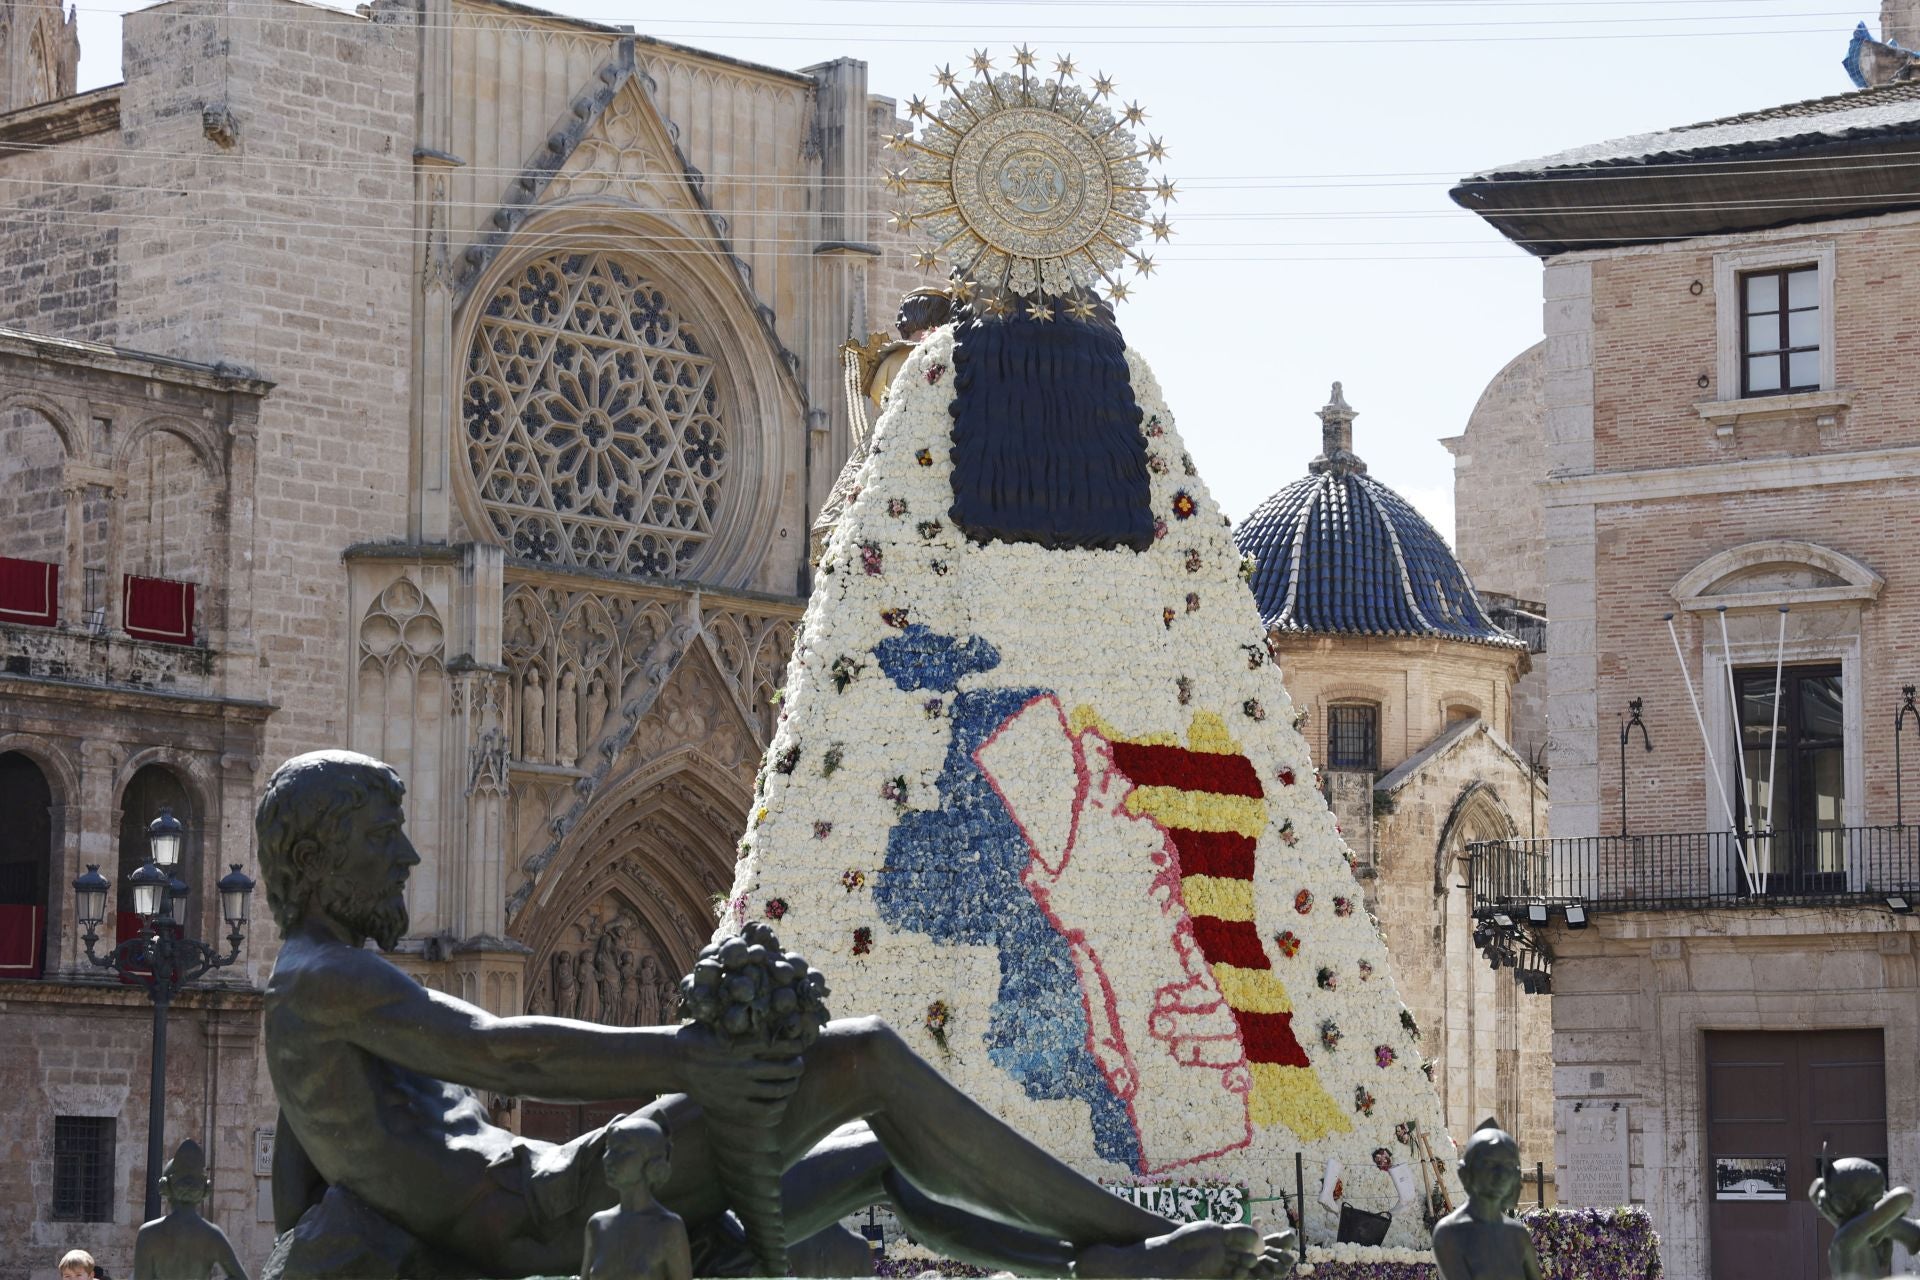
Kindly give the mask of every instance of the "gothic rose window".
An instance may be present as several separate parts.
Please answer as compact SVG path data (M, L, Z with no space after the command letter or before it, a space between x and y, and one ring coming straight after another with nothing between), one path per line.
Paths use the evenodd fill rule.
M655 577L677 576L695 559L711 535L729 462L730 442L723 419L715 365L658 287L648 281L631 258L609 253L568 251L541 256L502 282L486 302L469 357L461 410L468 458L488 519L513 557Z

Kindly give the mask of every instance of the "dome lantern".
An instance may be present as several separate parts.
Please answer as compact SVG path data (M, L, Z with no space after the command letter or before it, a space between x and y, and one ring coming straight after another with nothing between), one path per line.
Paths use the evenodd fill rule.
M1322 424L1323 452L1309 464L1310 473L1319 474L1331 471L1337 474L1364 473L1367 465L1353 451L1353 437L1352 424L1358 413L1344 400L1342 384L1336 380L1332 385L1329 402L1317 412Z

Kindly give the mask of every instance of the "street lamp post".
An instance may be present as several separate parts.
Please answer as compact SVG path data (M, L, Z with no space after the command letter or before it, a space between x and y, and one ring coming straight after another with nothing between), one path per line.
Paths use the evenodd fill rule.
M105 917L112 886L93 863L73 881L86 956L91 965L137 981L145 988L153 1005L153 1019L145 1219L150 1221L162 1215L158 1180L164 1160L164 1118L167 1012L174 995L211 970L235 964L243 943L253 882L236 863L218 883L222 913L230 929L224 956L217 947L185 935L189 885L175 874L184 838L184 826L164 806L148 828L150 859L126 877L142 927L133 937L120 940L106 956L97 954L97 927Z

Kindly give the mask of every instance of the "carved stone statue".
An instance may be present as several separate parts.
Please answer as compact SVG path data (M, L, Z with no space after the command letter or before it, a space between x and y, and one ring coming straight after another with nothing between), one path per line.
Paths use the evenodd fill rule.
M667 983L659 963L651 954L641 957L639 964L639 1002L636 1014L636 1025L656 1025L665 1020L662 1002L662 989Z
M585 709L583 742L590 745L597 740L604 725L608 706L608 697L605 681L596 675L590 679L585 700Z
M617 1199L601 1168L615 1135L605 1127L560 1147L494 1126L474 1091L585 1102L658 1094L646 1113L673 1134L676 1154L657 1199L687 1223L695 1274L724 1275L743 1266L738 1240L725 1228L727 1199L713 1172L721 1135L760 1125L772 1133L748 1147L784 1176L782 1222L792 1264L800 1273L845 1274L847 1252L864 1248L838 1221L879 1199L890 1205L916 1239L954 1258L1037 1276L1277 1279L1292 1266L1292 1233L1263 1238L1252 1227L1205 1222L1176 1225L1076 1174L965 1096L885 1025L866 1018L828 1023L804 1058L738 1052L706 1026L591 1028L538 1016L493 1017L453 996L423 987L363 943L393 949L409 927L404 881L419 859L403 831L402 782L388 765L354 753L326 750L288 760L268 779L256 818L261 875L282 940L264 995L268 1071L281 1107L274 1158L275 1247L264 1280L389 1279L448 1274L524 1277L567 1273L578 1263L589 1220Z
M573 1018L577 1016L579 993L573 955L569 950L562 949L555 952L552 959L554 978L554 995L552 1011L554 1015L565 1018Z
M627 1026L643 1025L638 1020L639 995L636 956L631 950L623 950L617 956L619 985L618 1014L614 1020L618 1025Z
M539 669L534 667L527 674L521 697L521 713L522 759L531 763L544 763L547 758L546 732L544 715L545 694Z
M576 955L576 983L577 993L573 1016L581 1020L591 1021L597 1017L596 985L593 963L593 951L584 946Z
M1914 1203L1915 1193L1906 1187L1887 1188L1884 1171L1873 1162L1853 1157L1833 1161L1824 1174L1810 1185L1809 1200L1836 1229L1828 1248L1828 1267L1832 1280L1886 1280L1893 1275L1891 1246L1897 1242L1910 1253L1920 1250L1920 1223L1905 1216Z
M602 931L594 946L593 961L595 984L598 996L598 1016L601 1021L612 1024L620 1024L620 984L618 968L618 952L621 930L617 923L610 925Z
M1458 1168L1468 1199L1465 1205L1441 1219L1433 1230L1433 1245L1442 1280L1541 1280L1540 1266L1527 1228L1511 1215L1517 1204L1523 1176L1516 1141L1491 1119L1482 1122L1465 1146Z
M555 763L571 767L577 762L580 752L580 741L578 729L579 696L577 686L577 677L570 667L562 675L556 691L556 722Z
M667 1185L671 1156L670 1140L662 1128L643 1114L618 1119L608 1127L603 1159L606 1183L619 1194L620 1206L594 1214L587 1222L579 1280L691 1280L692 1264L687 1230L681 1218L660 1204L655 1196Z
M210 1190L204 1154L196 1140L186 1139L164 1167L158 1187L169 1203L169 1213L140 1227L136 1237L133 1263L135 1280L207 1280L217 1266L228 1280L248 1280L223 1230L201 1216L199 1207Z
M674 978L663 971L657 993L660 1022L671 1024L677 1020L675 1013L677 996L677 985Z

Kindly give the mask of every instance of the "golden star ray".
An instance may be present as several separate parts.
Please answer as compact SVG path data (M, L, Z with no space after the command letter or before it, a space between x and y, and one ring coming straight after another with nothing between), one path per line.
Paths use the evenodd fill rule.
M1047 301L1078 297L1089 282L1097 282L1117 301L1130 295L1121 273L1150 276L1158 264L1135 248L1151 234L1159 242L1171 233L1163 217L1152 223L1145 218L1147 198L1173 199L1173 183L1152 177L1144 165L1163 161L1168 150L1162 137L1148 135L1143 143L1132 132L1149 114L1139 101L1111 104L1118 82L1102 70L1089 90L1072 81L1079 70L1069 54L1056 55L1046 93L1040 93L1039 56L1024 41L1013 50L1008 71L997 74L989 51L976 48L968 62L974 78L965 84L949 63L932 73L945 98L937 104L915 94L905 107L917 130L891 136L888 147L910 153L910 163L885 174L887 189L908 196L892 224L903 230L919 229L928 239L912 260L924 270L928 256L944 261L974 296L1011 299L1007 306L1040 319L1032 304L1043 303L1047 319L1084 318L1083 309Z

